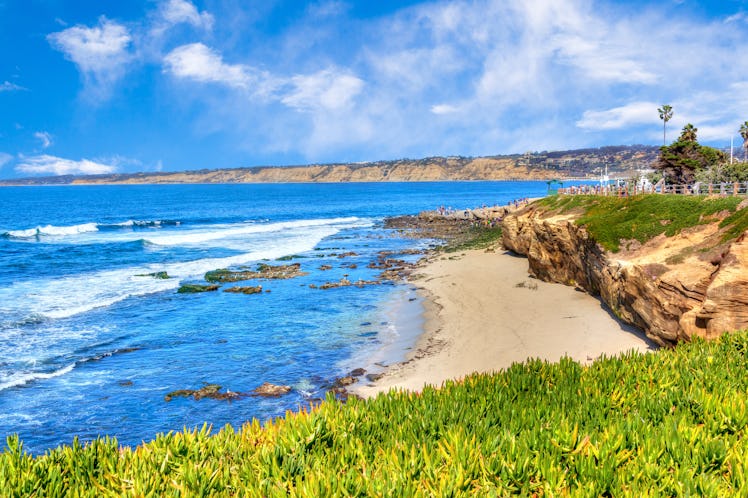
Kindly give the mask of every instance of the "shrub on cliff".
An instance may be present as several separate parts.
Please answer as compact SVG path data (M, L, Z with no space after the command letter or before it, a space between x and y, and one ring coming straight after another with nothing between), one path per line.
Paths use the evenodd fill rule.
M0 495L5 496L441 496L494 495L583 496L748 496L748 368L748 333L738 333L710 343L698 341L650 354L629 353L619 358L603 358L586 367L567 359L555 364L532 360L494 375L471 375L461 382L448 382L440 389L427 388L420 394L392 392L368 401L352 400L344 405L329 399L310 412L292 413L265 425L253 420L236 432L228 426L212 436L208 427L161 435L135 449L119 447L115 439L100 439L83 446L77 442L32 458L15 436L8 438L8 446L0 456Z
M694 140L679 140L668 146L661 146L660 155L655 163L654 168L662 173L667 184L693 184L698 173L725 163L726 159L725 153L711 147L701 145Z
M742 182L748 182L748 163L736 162L732 164L726 163L719 163L706 170L695 173L695 180L701 182L712 184Z

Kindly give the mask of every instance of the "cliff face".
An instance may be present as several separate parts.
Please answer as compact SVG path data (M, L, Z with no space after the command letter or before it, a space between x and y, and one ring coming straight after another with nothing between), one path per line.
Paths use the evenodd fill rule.
M323 183L344 182L389 182L468 180L552 179L558 176L557 172L520 165L509 159L485 158L470 159L462 158L439 158L431 160L411 161L399 161L365 164L340 164L280 167L265 167L132 175L108 175L73 179L73 183L212 183L274 183L285 182L300 183L319 182Z
M478 180L545 180L592 176L596 177L603 168L610 168L611 174L626 177L634 175L638 169L648 167L657 157L660 149L649 146L611 146L594 149L519 154L482 157L468 157L456 156L340 164L322 164L276 167L266 166L242 168L164 172L120 173L102 175L38 177L9 180L0 180L0 185L97 184L162 184L185 183L264 183L357 182L459 181Z
M673 257L718 232L717 223L698 226L673 237L660 236L635 249L614 253L606 251L592 239L584 228L575 224L573 215L551 215L532 205L525 210L506 216L503 221L503 240L505 247L528 258L531 273L543 280L578 286L591 294L600 296L619 318L644 330L647 336L661 345L670 345L695 336L713 338L727 332L748 328L748 240L745 233L733 242L719 247L710 254L698 252L685 258Z

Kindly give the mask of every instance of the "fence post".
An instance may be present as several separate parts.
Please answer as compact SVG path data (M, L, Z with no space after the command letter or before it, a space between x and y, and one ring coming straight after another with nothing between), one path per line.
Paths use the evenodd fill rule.
M738 182L735 182L733 188L733 195L737 196L739 192L739 186Z
M710 183L708 186L708 194L711 196L713 193L713 185Z

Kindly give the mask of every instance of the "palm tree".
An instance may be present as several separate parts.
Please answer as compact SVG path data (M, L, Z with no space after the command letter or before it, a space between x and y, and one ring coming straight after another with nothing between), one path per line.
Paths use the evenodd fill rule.
M663 145L666 145L666 123L671 119L673 115L673 111L672 106L668 105L663 105L662 107L658 108L659 116L663 121Z
M679 141L697 142L697 133L698 129L694 127L691 123L688 123L683 129L681 134L679 138Z
M740 126L739 133L743 139L744 157L744 163L748 155L748 121L746 121Z

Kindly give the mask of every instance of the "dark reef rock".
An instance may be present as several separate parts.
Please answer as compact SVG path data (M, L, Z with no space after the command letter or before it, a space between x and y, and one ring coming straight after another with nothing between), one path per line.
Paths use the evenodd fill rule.
M286 394L290 392L292 388L286 385L276 385L266 382L265 382L254 390L253 393L254 395L266 397L278 397Z
M138 274L135 276L150 277L157 279L169 279L171 278L166 271L158 271L160 272L156 272L145 274Z
M256 286L238 287L231 287L223 290L224 292L246 294L246 295L262 293L262 285Z
M351 385L357 382L357 378L350 376L346 376L338 379L334 382L333 386L336 387L343 387Z
M368 281L359 279L358 281L352 282L346 277L342 277L339 281L335 282L327 282L319 286L312 284L309 285L310 288L316 288L324 290L342 287L346 287L351 286L361 287L371 285L379 285L382 283L378 280L372 281Z
M179 287L177 292L181 294L188 293L197 293L206 292L217 291L219 287L218 285L211 285L189 284L184 284Z
M227 391L223 393L219 392L221 390L221 386L216 384L208 384L197 390L183 389L170 392L164 396L165 401L169 402L176 397L192 397L196 400L200 400L206 398L221 400L226 400L230 401L242 397L242 393Z
M206 281L214 283L222 283L242 281L256 279L288 279L302 276L308 274L300 269L300 263L296 263L288 265L270 265L263 263L257 265L256 270L236 270L220 269L207 272L204 277Z

